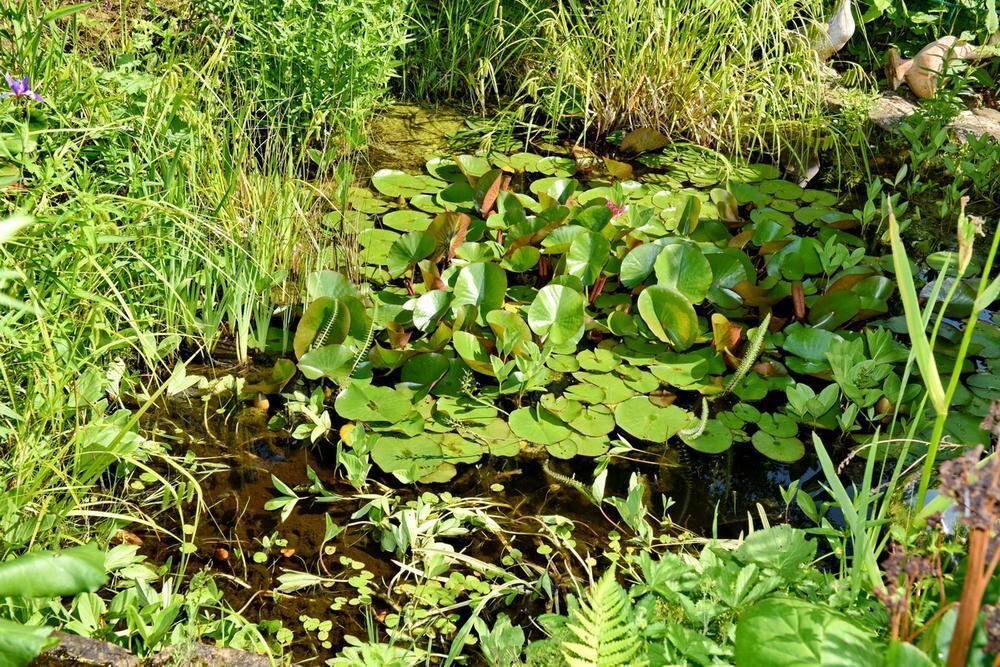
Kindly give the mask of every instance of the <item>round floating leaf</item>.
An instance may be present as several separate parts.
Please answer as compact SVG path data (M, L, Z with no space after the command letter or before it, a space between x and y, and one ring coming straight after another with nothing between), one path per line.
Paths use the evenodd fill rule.
M458 331L453 334L453 345L455 350L470 368L485 375L494 376L494 372L490 360L490 353L486 346L480 338L473 334L465 331Z
M437 203L448 210L462 210L471 211L475 205L475 195L473 189L468 183L462 182L454 183L437 193L436 198Z
M608 316L607 325L608 329L616 336L621 337L636 336L639 332L634 317L630 314L619 311L615 311Z
M381 193L390 197L410 197L427 191L427 183L419 177L398 170L382 169L373 174L371 181L373 186Z
M371 452L372 460L385 472L393 473L402 480L408 482L416 481L434 472L443 462L443 454L439 436L421 434L413 437L403 437L381 436L373 444Z
M521 246L513 251L505 260L505 268L509 271L516 273L521 273L529 270L537 265L541 255L540 250L534 246Z
M538 172L559 177L565 177L572 176L577 170L575 161L571 158L567 158L552 156L539 159L535 166Z
M606 437L589 437L578 435L572 435L570 441L574 444L576 455L593 458L604 454L610 449L610 443Z
M718 454L726 451L732 446L733 438L731 430L721 422L715 419L711 419L706 424L704 431L697 437L686 436L681 432L680 437L688 446L697 451L708 454Z
M537 180L530 185L530 191L535 194L540 196L544 195L561 204L565 204L571 195L575 192L579 185L576 180L569 178L550 177Z
M835 343L844 340L840 335L826 330L796 324L786 328L786 336L782 346L785 351L808 361L816 362L827 365L826 352L833 348Z
M578 361L574 356L559 354L552 354L546 362L546 366L557 373L570 373L579 370L580 366Z
M587 383L582 383L567 387L564 392L565 396L574 400L590 404L602 404L605 400L605 393L601 387Z
M637 438L654 442L665 442L687 426L692 414L674 405L663 407L655 405L645 396L636 396L617 405L614 411L616 423L627 433Z
M592 285L600 274L609 257L610 251L610 243L606 238L597 232L587 230L582 234L572 241L566 257L566 270L568 274L579 278L586 285Z
M612 410L605 405L584 406L580 413L569 422L569 426L576 431L588 437L597 437L604 436L612 432L615 426L615 419Z
M546 446L546 450L552 457L565 460L570 459L577 455L577 445L576 441L569 437Z
M632 249L622 261L619 273L620 280L625 287L631 288L641 283L653 272L656 260L663 248L662 246L651 243L647 243Z
M698 336L697 316L691 303L680 293L672 288L660 285L654 285L643 290L638 299L638 307L640 315L645 323L659 340L673 344L679 350L688 349Z
M712 284L712 268L705 256L697 246L687 243L676 243L664 247L657 258L654 267L658 285L672 288L684 296L692 304L699 303L704 300Z
M751 440L753 445L760 453L773 460L781 462L791 463L800 460L805 454L805 448L802 442L796 437L775 437L762 430L754 433Z
M390 212L384 215L382 219L383 223L388 227L401 231L425 231L430 224L431 218L424 212L405 209Z
M419 261L428 257L435 251L436 243L435 238L425 231L413 231L402 235L394 241L388 253L386 263L390 276L398 277L414 267Z
M456 433L448 433L443 435L440 446L444 457L447 461L453 464L465 463L468 464L476 463L482 456L483 452L483 445L478 442L468 440Z
M380 421L395 423L407 417L413 409L413 393L409 389L374 386L365 380L351 380L336 398L334 408L337 414L344 419L363 422Z
M532 340L532 335L528 326L519 314L500 309L487 312L486 320L497 339L497 346L498 352L504 355L508 355L512 353L521 354L524 343Z
M454 307L465 305L474 306L478 312L478 318L480 322L487 312L499 308L503 303L507 288L507 282L506 273L496 264L484 262L475 262L460 269L454 288Z
M607 349L599 348L592 350L586 350L581 352L576 356L580 367L587 371L600 372L609 372L618 366L621 362L620 358L613 352Z
M447 310L451 303L452 295L442 290L432 290L422 295L415 300L412 315L414 326L425 332L431 331L439 319Z
M469 179L477 179L490 171L490 164L485 158L478 156L463 154L454 157L455 162L464 175Z
M568 426L556 416L544 409L536 406L532 407L519 408L511 413L508 421L511 431L520 438L536 444L545 445L553 445L567 439L571 432Z
M580 372L575 374L576 379L599 387L603 393L604 397L602 402L609 405L618 404L636 395L636 392L628 387L622 378L608 373L600 373Z
M358 350L353 346L333 344L308 351L299 359L298 367L305 377L311 380L325 378L337 382L345 380L353 369Z
M556 346L575 344L582 338L584 331L584 298L579 292L568 287L550 284L540 289L528 310L528 324L534 332Z
M461 379L464 367L461 361L440 353L424 353L410 357L404 364L401 371L401 381L405 384L411 385L416 391L427 391L436 396L459 394Z
M341 300L327 297L321 297L313 301L306 309L297 327L293 341L293 348L297 358L301 358L310 349L343 342L348 334L350 327L351 313Z
M771 194L780 199L792 200L799 199L804 195L804 188L792 182L780 180L770 180L758 184L758 188L763 192L767 194Z

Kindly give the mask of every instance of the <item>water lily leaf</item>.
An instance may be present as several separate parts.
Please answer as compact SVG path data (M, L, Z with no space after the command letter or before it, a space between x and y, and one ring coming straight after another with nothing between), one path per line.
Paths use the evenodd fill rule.
M542 159L542 156L533 153L523 152L519 152L503 158L496 158L495 163L499 166L507 166L516 171L525 172L532 172L537 171L538 162Z
M338 382L346 379L354 368L354 364L358 351L356 347L349 345L332 344L310 350L301 356L298 362L298 367L305 377L311 380L323 378Z
M570 197L579 188L579 184L576 180L569 178L552 177L536 180L529 187L530 191L542 198L547 196L550 200L559 204L566 204ZM541 200L545 203L544 199Z
M710 191L710 197L712 201L716 206L720 220L727 223L734 223L739 222L740 218L738 208L738 202L731 192L721 188L716 188Z
M861 308L861 300L853 291L839 291L829 293L815 300L809 310L808 317L809 322L816 327L833 331L850 321L858 312Z
M625 287L631 288L641 283L653 272L656 260L663 249L660 245L649 243L632 248L622 261L619 274L620 280Z
M603 456L610 448L610 443L606 437L590 437L574 434L568 440L573 443L576 456L593 457ZM548 448L551 454L552 449Z
M772 197L764 193L756 187L748 184L731 181L727 183L727 189L736 199L738 204L741 206L752 204L756 207L760 207L767 206L771 201Z
M592 384L586 383L579 383L581 384L571 385L564 390L564 396L571 399L584 403L593 404L601 404L605 402L605 393L602 388Z
M433 254L436 248L435 238L425 231L413 231L402 235L394 241L388 253L386 262L390 277L398 277L414 267L419 261L428 257Z
M706 422L704 431L696 437L689 436L681 432L680 437L688 446L697 451L707 454L717 454L727 451L732 446L733 438L731 430L719 420L711 419Z
M541 244L545 254L561 254L569 252L571 245L578 237L586 235L590 232L584 227L577 225L566 225L555 229L542 240Z
M502 267L513 273L521 273L529 270L538 264L541 254L539 248L532 246L522 246L513 250L505 259L502 263Z
M781 180L769 180L756 184L760 191L774 196L781 199L792 200L798 199L802 197L804 193L804 189L800 186L792 182Z
M627 313L619 311L610 313L607 320L607 327L615 336L622 337L636 336L638 333L638 327L633 316Z
M374 228L364 230L358 234L358 243L364 250L360 254L361 260L367 263L380 265L387 261L389 252L393 244L400 235L392 230Z
M590 350L585 350L577 354L577 360L579 363L579 367L587 371L600 372L608 372L612 370L621 363L620 357L610 350L601 348Z
M661 385L660 381L651 373L631 366L619 366L616 370L621 376L626 387L640 394L647 394L660 389Z
M511 431L520 438L536 444L545 445L554 445L568 438L572 431L561 419L544 409L536 406L516 409L511 413L508 421Z
M628 387L622 378L611 374L605 373L577 372L574 376L577 380L599 387L603 393L604 397L602 402L608 405L614 405L622 402L636 395L636 392Z
M506 421L499 419L495 419L484 425L469 428L469 432L486 446L491 456L501 456L510 457L518 455L520 451L520 440L514 435Z
M616 406L614 412L616 423L627 433L637 438L653 442L665 442L687 426L692 414L674 405L663 407L655 405L645 396L638 396L629 399Z
M418 194L434 191L434 179L427 180L398 170L382 169L372 175L372 184L380 193L393 198L401 197L408 198Z
M472 180L478 179L490 171L490 164L485 158L478 156L463 154L454 156L455 162L467 179Z
M540 173L560 177L566 177L571 176L578 170L575 161L571 158L567 158L555 156L549 156L540 159L536 164L536 170Z
M436 202L447 210L456 211L472 211L475 207L475 194L472 188L468 183L462 182L453 183L437 193L436 198Z
M579 415L583 410L584 406L580 403L564 396L557 396L552 393L546 393L540 398L538 405L556 416L564 422L569 423Z
M530 329L519 314L500 309L487 312L486 320L497 339L497 350L500 354L507 355L512 353L520 355L523 351L523 343L533 340Z
M818 328L806 327L797 323L785 328L786 337L782 345L784 350L805 360L822 364L828 366L826 354L835 344L844 340L839 334Z
M498 412L495 406L462 395L455 397L440 397L434 405L435 412L448 419L460 422L485 425L497 420ZM490 401L491 397L479 397Z
M453 157L436 156L429 159L425 164L425 168L428 173L437 178L449 182L457 182L465 180L465 176Z
M605 237L594 231L585 230L585 233L580 235L571 242L569 250L566 256L566 271L570 275L580 278L584 285L592 285L599 276L610 255L610 243Z
M432 330L438 321L445 313L451 304L452 295L442 290L432 290L415 299L412 313L413 323L420 331L428 332Z
M570 459L577 455L577 442L568 436L566 439L546 445L546 450L552 457L565 460Z
M432 352L415 355L406 360L401 371L401 381L405 384L413 386L415 390L428 392L436 396L458 396L460 392L462 376L465 366L461 361L440 353Z
M456 433L446 433L442 437L440 446L444 457L447 461L453 464L465 463L468 464L476 463L482 456L484 448L481 443L469 440Z
M614 430L615 422L614 414L610 408L605 405L586 405L577 416L568 422L570 427L585 436L594 437L606 436Z
M491 363L489 350L481 339L474 334L464 331L456 331L453 335L453 343L455 350L467 365L474 371L491 376L495 374Z
M575 356L560 354L552 354L546 362L546 366L557 373L571 373L580 369L579 363Z
M775 437L762 430L754 433L751 440L754 447L762 454L771 459L776 461L790 463L800 460L805 454L805 446L797 437Z
M321 297L313 301L306 309L297 327L293 341L293 348L297 358L301 359L304 354L311 349L331 344L343 343L350 329L351 313L341 300L328 297Z
M678 243L665 246L657 257L654 267L658 285L672 288L685 297L691 304L697 304L704 300L712 283L712 268L705 256L697 246L689 243Z
M575 344L582 338L584 331L584 297L577 291L565 286L550 284L540 289L528 310L528 324L534 332L556 346Z
M756 421L761 430L777 438L795 436L798 432L798 425L796 421L787 415L781 414L764 413Z
M506 274L497 264L482 262L475 262L460 269L454 288L454 298L453 307L464 305L474 306L478 312L477 318L482 322L487 312L499 308L503 303L507 288L507 281Z
M373 445L371 451L372 460L385 472L394 473L402 482L411 482L419 480L437 470L443 461L444 456L440 442L440 436L425 433L410 437L379 436Z
M327 297L335 299L342 299L346 297L357 297L357 291L353 284L341 273L331 270L311 271L306 282L307 301L311 302L321 297Z
M383 216L382 221L386 226L399 231L425 231L431 223L431 217L424 212L404 209L387 213Z
M412 207L421 211L434 214L443 212L446 210L436 202L436 195L426 194L420 194L411 198L409 202Z
M337 396L334 405L335 412L342 418L350 421L371 422L383 421L393 423L401 421L409 415L413 407L413 391L404 387L394 388L371 385L369 380L350 380Z
M638 128L627 133L622 140L620 144L620 149L626 152L637 153L647 152L657 150L671 144L670 138L655 129L649 128Z
M672 288L660 285L654 285L643 290L638 299L638 309L642 319L656 337L662 341L671 343L678 349L683 350L691 346L698 336L698 325L697 316L691 303L679 292Z
M701 215L701 200L695 196L688 196L680 213L676 227L677 232L682 235L687 236L693 233L698 226Z

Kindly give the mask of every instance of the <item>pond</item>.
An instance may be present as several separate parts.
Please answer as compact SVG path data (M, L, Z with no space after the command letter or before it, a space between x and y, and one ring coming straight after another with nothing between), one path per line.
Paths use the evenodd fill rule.
M358 285L329 269L308 275L305 308L273 323L272 346L248 367L187 366L186 374L204 379L162 401L144 420L144 428L223 466L201 482L210 518L198 525L190 568L219 572L231 605L278 628L305 627L305 636L285 637L297 659L326 655L348 635L366 636L373 625L392 629L408 606L465 610L469 587L509 585L526 595L494 606L525 622L563 605L552 562L560 548L564 568L640 529L647 508L678 549L706 537L735 538L772 520L802 520L802 501L789 508L781 491L795 483L820 498L814 437L849 471L862 468L877 432L910 433L909 455L921 449L924 388L910 366L894 265L870 205L853 194L800 186L769 164L733 162L692 146L657 145L656 137L632 133L602 155L582 149L450 156L444 135L463 128L456 114L399 106L374 127L369 186L353 185L335 199L336 252L356 266ZM944 432L956 443L989 442L979 425L1000 390L995 366L1000 356L1000 330L987 314L972 341L959 400ZM976 261L957 276L958 254L942 250L922 261L926 298L942 298L932 280L955 287L948 316L965 317L973 308ZM431 604L401 555L443 546L450 550ZM960 328L944 320L936 350L942 372L954 357ZM431 610L422 629L429 635L453 633L459 618ZM175 553L177 545L147 539L145 549L158 562ZM482 564L531 570L535 581L483 569ZM416 527L431 516L440 529L423 543ZM374 619L359 614L360 603L371 601Z

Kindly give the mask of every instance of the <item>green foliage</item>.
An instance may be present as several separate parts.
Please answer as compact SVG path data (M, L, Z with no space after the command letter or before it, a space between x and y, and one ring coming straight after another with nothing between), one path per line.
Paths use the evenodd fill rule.
M636 632L631 603L627 594L617 582L615 570L612 566L588 591L587 595L580 600L578 607L571 612L566 628L574 635L575 641L562 643L562 650L569 667L616 667L626 665L643 666L648 663L639 657L642 646L640 637Z

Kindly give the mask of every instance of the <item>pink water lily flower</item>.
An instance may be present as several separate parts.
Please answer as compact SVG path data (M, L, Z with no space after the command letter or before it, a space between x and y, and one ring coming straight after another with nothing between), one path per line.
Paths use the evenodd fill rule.
M624 214L629 210L627 205L618 206L610 199L606 199L607 207L611 210L612 214L612 218L616 218Z
M16 78L9 73L4 76L11 91L0 94L0 98L10 97L19 98L27 98L44 103L45 99L31 88L30 79L28 75L26 75L20 79Z

